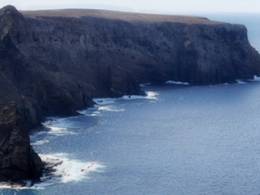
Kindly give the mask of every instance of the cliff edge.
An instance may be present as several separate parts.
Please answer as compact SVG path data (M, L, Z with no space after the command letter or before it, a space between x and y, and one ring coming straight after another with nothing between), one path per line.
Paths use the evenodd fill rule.
M6 123L0 124L1 140L3 137L2 148L12 148L1 154L4 158L0 158L0 173L5 173L5 177L0 178L12 178L12 166L7 166L4 160L6 155L10 159L18 158L24 162L19 164L23 174L18 174L16 179L25 179L37 177L42 167L41 162L30 146L27 135L23 129L30 129L40 124L44 117L52 115L65 115L74 114L78 110L93 105L92 98L97 97L120 96L126 94L136 94L140 93L139 83L163 83L168 80L175 80L200 85L233 82L237 79L251 79L260 72L260 56L248 41L247 32L245 26L217 22L202 18L183 16L169 16L142 14L137 14L99 10L79 10L26 11L20 12L10 5L0 10L0 103L0 109L4 109L14 104L23 126ZM17 146L15 136L25 138ZM7 114L2 114L0 122ZM7 132L14 136L5 136ZM15 151L18 146L19 155ZM7 172L5 167L11 167Z

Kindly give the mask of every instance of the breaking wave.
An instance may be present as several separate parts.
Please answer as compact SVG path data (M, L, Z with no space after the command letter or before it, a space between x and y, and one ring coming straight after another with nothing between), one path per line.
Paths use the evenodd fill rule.
M242 80L236 80L236 83L239 84L245 84L248 83Z
M33 185L31 181L24 181L26 185L22 186L22 185L6 183L0 183L0 189L11 189L15 190L34 189L40 190L44 189L49 186L61 183L79 182L86 179L89 179L91 174L97 172L102 172L105 167L102 163L93 161L82 161L75 159L70 158L68 154L62 153L55 154L44 154L40 155L41 159L48 164L49 168L53 171L49 173L45 173L43 177L41 178L41 182Z
M141 99L154 100L158 100L158 98L159 94L157 92L153 91L148 91L144 92L147 94L145 96L137 95L126 95L122 97L122 99L127 100L134 100Z
M183 82L179 81L168 80L170 81L166 81L165 84L176 85L191 85L187 82Z
M40 155L41 158L46 162L54 165L53 170L54 170L52 174L52 179L46 179L47 182L55 184L56 183L62 183L77 182L89 178L91 173L96 172L101 172L105 167L102 163L93 161L92 162L84 161L86 162L76 159L74 159L70 158L68 154L64 153L58 153L56 154L48 154Z
M71 131L73 130L65 126L67 125L65 124L63 119L55 119L57 120L53 119L55 120L49 120L43 123L42 125L46 128L48 129L48 131L44 131L40 133L44 133L54 136L60 136L71 135L75 135L78 133ZM61 126L62 124L62 128Z
M97 110L98 109L100 111L115 112L124 112L125 110L121 108L122 109L118 108L117 108L111 105L105 105L103 106L98 106Z
M152 101L158 100L158 98L159 94L157 92L153 91L147 91L146 90L145 95L126 95L119 98L96 98L93 100L96 104L93 108L89 108L85 110L81 110L77 112L86 116L90 116L94 117L98 116L102 116L102 112L123 112L126 110L124 109L114 105L114 104L116 101L125 100L154 100Z
M40 145L48 144L50 141L46 139L42 139L44 140L38 140L34 142L31 143L32 146L42 146Z

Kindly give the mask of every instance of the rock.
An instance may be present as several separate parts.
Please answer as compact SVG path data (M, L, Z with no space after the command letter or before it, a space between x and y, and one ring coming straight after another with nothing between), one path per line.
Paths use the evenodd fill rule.
M0 103L11 100L18 103L25 110L24 114L29 128L38 124L44 116L75 114L77 110L93 105L92 98L97 97L120 96L140 93L139 83L163 83L168 80L173 80L195 84L212 84L230 82L240 79L250 79L260 72L260 55L250 45L247 36L247 31L244 26L212 21L205 18L135 14L108 11L90 10L66 10L19 12L11 5L0 10L0 29L8 29L0 32L0 69L2 73L0 77L0 96Z
M15 103L9 103L11 104L2 107L0 111L0 181L6 181L19 182L22 180L38 180L40 177L43 169L43 165L40 158L34 151L30 145L30 139L29 141L28 131L22 128L23 127L22 122Z

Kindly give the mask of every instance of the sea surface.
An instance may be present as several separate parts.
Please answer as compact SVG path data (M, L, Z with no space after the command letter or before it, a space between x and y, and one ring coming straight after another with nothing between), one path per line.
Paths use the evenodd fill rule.
M236 84L225 84L213 86L190 86L186 84L170 82L164 86L143 86L148 96L127 96L117 99L96 99L97 105L90 109L80 111L81 115L67 118L51 118L43 124L50 131L41 131L31 136L32 143L37 152L41 154L42 158L48 161L59 163L52 178L44 177L43 182L32 187L10 189L8 185L1 185L0 195L125 195L241 195L260 195L260 78L247 83L240 81ZM260 52L260 15L209 15L210 18L218 20L245 24L248 28L250 41Z

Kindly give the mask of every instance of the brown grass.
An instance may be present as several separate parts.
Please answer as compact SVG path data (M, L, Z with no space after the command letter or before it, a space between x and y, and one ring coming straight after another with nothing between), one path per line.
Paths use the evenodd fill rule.
M208 20L207 18L199 17L186 16L168 15L150 14L132 13L128 12L112 11L103 10L85 9L64 9L62 10L50 10L28 11L21 11L25 16L34 17L72 17L76 18L87 17L96 17L101 18L114 19L126 21L130 21L151 22L174 22L178 23L199 24L218 24L218 22Z

